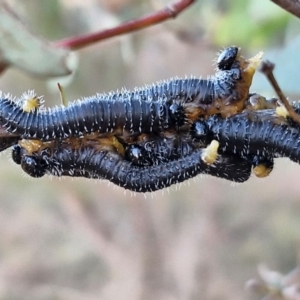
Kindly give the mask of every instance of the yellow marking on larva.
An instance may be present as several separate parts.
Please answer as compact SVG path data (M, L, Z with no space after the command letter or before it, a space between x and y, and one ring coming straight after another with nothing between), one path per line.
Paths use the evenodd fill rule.
M249 93L249 89L251 85L254 74L257 68L261 62L263 54L263 52L260 52L252 58L245 60L242 56L238 56L237 60L240 62L241 78L236 84L235 89L236 94L237 93L238 97L238 101L232 102L232 99L228 98L225 102L220 110L222 117L229 117L241 111L245 108L245 102L248 98Z
M24 140L19 141L19 145L23 148L25 148L28 154L29 155L33 153L48 147L48 143L43 142L36 140L28 140L22 139Z
M261 178L269 176L270 172L271 174L272 168L268 168L265 164L261 163L263 164L260 164L253 168L253 173L254 173L256 177Z
M81 139L75 138L70 138L65 141L65 142L68 146L69 144L71 148L74 149L79 149L81 146L83 142L84 144L84 138L79 138Z
M26 95L23 96L24 98L22 107L23 111L28 112L28 113L33 111L39 108L41 104L42 98L35 95L27 95L30 97L26 97Z
M256 70L261 62L264 52L261 51L253 57L245 61L249 64L248 65L244 70L245 73L246 71L250 79L251 76L251 82L252 80L252 78Z
M229 117L238 113L244 110L246 105L247 100L249 95L249 89L251 85L254 74L262 59L263 53L264 52L260 52L253 57L249 59L243 58L239 53L236 59L239 63L239 69L241 72L241 78L236 81L234 89L235 95L225 96L228 98L221 98L215 99L211 105L201 105L197 104L189 103L188 107L185 108L185 112L189 120L194 121L202 115L206 115L221 114L223 118Z
M289 113L285 107L286 106L280 106L276 108L276 114L279 116L286 118L289 116Z
M264 97L258 94L254 94L250 96L247 102L246 109L251 110L272 109L278 107L278 102L275 98L268 100Z
M117 140L115 137L106 137L104 138L99 138L95 140L89 140L83 139L83 143L82 146L89 144L96 150L94 151L106 150L110 151L112 153L116 153L119 151L117 147L116 148L117 144L115 143L114 145L114 139Z
M125 155L125 151L123 146L118 140L115 136L113 136L110 138L112 141L112 145L117 149L118 153L119 153L123 156Z
M218 155L219 141L213 140L204 150L201 156L201 158L205 163L210 164L214 164L218 157Z

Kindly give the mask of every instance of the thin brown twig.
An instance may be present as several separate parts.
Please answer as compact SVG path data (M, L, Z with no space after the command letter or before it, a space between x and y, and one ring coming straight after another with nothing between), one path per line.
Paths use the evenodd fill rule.
M60 83L57 83L58 88L59 90L61 103L63 106L67 106L65 95L64 89Z
M285 10L289 12L299 18L300 18L300 2L297 0L270 0Z
M54 44L59 47L63 47L75 50L82 48L100 41L108 38L138 30L160 23L170 18L174 18L185 9L189 6L195 2L195 0L178 0L171 3L162 9L156 12L149 14L137 19L126 22L120 25L113 28L90 34L63 39L55 42Z
M274 76L273 71L275 66L276 65L269 61L264 61L266 62L262 62L260 70L267 78L273 87L279 98L285 107L289 114L292 119L299 124L300 124L300 117L295 111L283 93L277 82L277 81Z
M0 74L1 74L7 69L8 65L6 62L2 61L0 61Z

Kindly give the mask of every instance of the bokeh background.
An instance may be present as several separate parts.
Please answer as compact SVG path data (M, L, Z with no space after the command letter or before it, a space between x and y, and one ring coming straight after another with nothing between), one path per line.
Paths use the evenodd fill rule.
M245 284L249 279L258 277L257 267L261 262L285 274L296 267L300 237L300 167L286 159L277 159L274 171L265 179L251 178L248 182L233 186L230 182L206 176L200 176L183 184L150 194L133 194L106 182L84 179L54 178L30 179L19 166L12 164L9 149L0 156L0 299L11 300L82 299L159 300L186 299L190 300L261 299L245 290ZM35 89L38 95L44 95L48 107L60 104L57 81L64 86L67 99L71 100L101 92L139 86L176 76L206 76L214 72L213 60L218 50L230 45L239 45L247 58L262 49L276 64L276 74L285 93L293 100L300 96L299 78L300 44L299 20L267 0L202 0L195 3L175 19L138 32L107 40L77 52L79 60L77 71L70 78L49 80L33 77L12 67L0 76L0 90L19 96L28 89ZM15 0L7 1L35 33L52 41L109 27L163 7L170 1L130 0ZM257 74L251 90L272 96L274 92L261 74Z

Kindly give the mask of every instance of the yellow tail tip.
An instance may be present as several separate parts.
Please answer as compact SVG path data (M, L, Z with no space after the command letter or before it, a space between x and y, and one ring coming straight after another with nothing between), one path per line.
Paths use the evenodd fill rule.
M218 155L219 141L213 140L204 150L202 154L201 158L205 163L210 164L214 164L218 157Z

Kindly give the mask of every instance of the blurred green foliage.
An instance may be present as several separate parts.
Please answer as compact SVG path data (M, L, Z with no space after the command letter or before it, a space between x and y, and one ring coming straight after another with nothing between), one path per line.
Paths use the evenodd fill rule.
M218 46L232 45L233 44L252 49L263 47L280 45L284 39L285 33L289 23L294 17L270 1L254 0L245 0L241 1L231 0L215 0L211 1L199 1L186 13L191 15L192 23L199 24L204 28L207 36L212 42Z
M232 0L228 0L226 9L217 11L212 32L211 32L213 39L218 45L222 45L230 43L241 45L245 47L264 47L267 45L278 45L282 42L289 20L293 17L270 1L252 0L238 1Z

